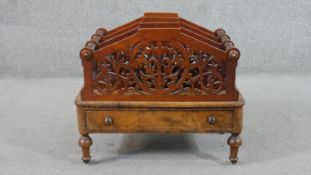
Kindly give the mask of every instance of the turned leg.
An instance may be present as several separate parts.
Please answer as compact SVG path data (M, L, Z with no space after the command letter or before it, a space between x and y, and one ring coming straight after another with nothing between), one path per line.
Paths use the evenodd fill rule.
M79 140L79 144L82 149L82 155L83 153L82 159L84 163L88 163L89 162L91 158L90 153L90 146L92 145L92 141L91 137L88 136L90 135L84 135L82 136L81 136Z
M239 134L232 134L228 139L227 143L228 143L229 146L230 144L230 155L229 159L233 164L237 163L238 159L238 153L239 147L242 143L242 139L240 138Z

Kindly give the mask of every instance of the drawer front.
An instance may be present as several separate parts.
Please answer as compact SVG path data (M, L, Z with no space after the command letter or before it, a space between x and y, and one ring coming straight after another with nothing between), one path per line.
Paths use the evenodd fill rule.
M232 111L86 111L86 118L87 130L91 132L209 132L222 132L231 131L233 122Z

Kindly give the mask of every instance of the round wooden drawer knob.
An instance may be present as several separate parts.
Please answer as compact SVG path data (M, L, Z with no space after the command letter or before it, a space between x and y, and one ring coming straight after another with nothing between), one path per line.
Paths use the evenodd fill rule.
M105 116L104 123L107 127L108 126L112 125L113 121L112 117L108 116L106 118Z
M212 116L209 116L208 119L208 123L212 125L214 125L215 124L217 120L216 121L216 117Z

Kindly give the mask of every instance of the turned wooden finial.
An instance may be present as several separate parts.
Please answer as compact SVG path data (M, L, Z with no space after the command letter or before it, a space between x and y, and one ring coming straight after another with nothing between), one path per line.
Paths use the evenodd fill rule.
M229 59L236 60L238 60L240 56L240 51L236 48L232 47L234 48L230 48L228 51L228 53Z
M84 60L88 60L91 59L92 55L92 53L93 53L91 49L87 48L83 48L80 52L80 58Z
M99 34L103 36L108 32L105 28L100 28L96 30L96 34Z
M225 34L226 34L225 30L221 28L215 30L215 35L220 37L221 36Z
M223 46L226 51L227 51L229 59L236 60L238 60L240 56L240 52L236 47L235 49L234 44L230 39L230 37L226 34L225 30L224 30L220 28L220 29L215 30L215 34L218 38L218 39Z

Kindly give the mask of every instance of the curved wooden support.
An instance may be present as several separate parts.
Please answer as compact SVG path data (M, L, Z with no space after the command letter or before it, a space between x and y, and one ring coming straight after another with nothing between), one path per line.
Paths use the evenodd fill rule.
M233 164L237 163L238 159L238 153L239 147L242 143L242 139L240 138L239 134L232 134L228 139L227 143L228 143L229 146L230 144L230 155L229 159Z
M89 162L91 158L90 153L90 146L91 146L93 142L91 138L91 137L88 136L90 135L83 135L85 136L81 136L79 140L79 144L82 149L82 155L83 153L82 159L84 163L88 163Z

